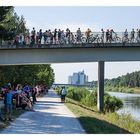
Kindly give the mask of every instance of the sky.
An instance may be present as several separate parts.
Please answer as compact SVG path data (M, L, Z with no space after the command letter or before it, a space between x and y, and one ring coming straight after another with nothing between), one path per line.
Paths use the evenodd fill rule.
M133 27L135 29L140 28L139 20L140 18L140 7L112 7L114 6L108 7L92 7L79 7L75 6L71 7L66 6L64 7L57 7L53 6L53 7L49 6L49 7L45 6L37 7L32 7L28 6L24 7L18 6L19 7L15 7L15 12L16 11L18 15L22 15L25 17L27 26L31 31L34 26L36 30L42 29L44 31L48 29L54 30L54 28L58 28L63 29L70 28L73 32L77 30L79 26L83 32L84 31L88 28L89 28L93 31L100 31L101 28L108 29L113 29L117 32L118 31L123 31L127 28L130 32L131 31ZM64 64L52 64L52 68L54 69L55 75L55 83L67 83L68 81L68 76L73 74L73 72L78 72L84 70L85 74L89 76L89 81L96 80L97 80L97 67L97 63L72 63L66 64L62 63ZM127 73L131 73L131 72L140 70L140 62L106 62L105 65L105 78L109 78L109 79L124 75Z

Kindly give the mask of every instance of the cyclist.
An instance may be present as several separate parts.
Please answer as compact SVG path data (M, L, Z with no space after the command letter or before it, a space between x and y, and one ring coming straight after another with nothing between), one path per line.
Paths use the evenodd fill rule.
M90 31L89 27L85 33L86 38L86 42L89 43L90 33L91 35L91 29Z

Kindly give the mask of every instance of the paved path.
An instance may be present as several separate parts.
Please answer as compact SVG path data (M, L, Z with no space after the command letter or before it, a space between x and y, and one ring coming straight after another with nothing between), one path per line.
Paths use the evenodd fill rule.
M10 126L0 133L7 134L80 134L85 133L80 124L73 113L62 103L60 103L60 100L58 96L51 90L50 89L49 94L42 98L38 99L39 100L34 107L35 111L36 112L27 112L23 114L12 123L11 124Z

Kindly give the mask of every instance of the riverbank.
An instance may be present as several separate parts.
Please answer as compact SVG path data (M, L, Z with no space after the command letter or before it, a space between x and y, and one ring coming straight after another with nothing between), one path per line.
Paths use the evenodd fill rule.
M107 114L100 113L95 110L88 109L78 105L75 101L67 99L67 103L66 104L69 109L75 114L83 127L85 129L86 133L93 134L128 134L132 133L139 134L140 132L140 121L137 121L133 119L130 115L119 115L116 113L105 113Z
M134 94L132 93L139 94L140 94L140 88L138 87L133 88L125 87L105 87L105 91L110 92L120 92L127 93L131 93Z

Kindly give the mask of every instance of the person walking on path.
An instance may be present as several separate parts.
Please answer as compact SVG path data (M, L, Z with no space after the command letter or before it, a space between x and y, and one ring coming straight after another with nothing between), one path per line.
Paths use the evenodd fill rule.
M67 93L66 87L62 87L61 96L61 102L65 102L65 98Z

